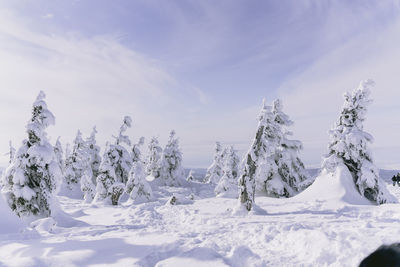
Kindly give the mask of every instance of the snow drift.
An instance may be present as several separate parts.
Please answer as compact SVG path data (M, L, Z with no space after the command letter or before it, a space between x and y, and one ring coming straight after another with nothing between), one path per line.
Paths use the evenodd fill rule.
M323 169L316 179L314 183L303 192L292 199L300 201L313 201L342 204L363 205L372 205L373 203L362 196L358 191L354 183L352 176L347 167L343 164L339 164L336 168L334 172L329 172L325 169Z

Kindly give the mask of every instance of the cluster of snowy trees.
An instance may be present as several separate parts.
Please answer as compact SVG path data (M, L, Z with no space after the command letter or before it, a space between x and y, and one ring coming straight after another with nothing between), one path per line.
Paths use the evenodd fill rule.
M243 158L243 168L239 178L239 185L240 191L239 200L240 206L250 211L254 205L255 196L257 191L264 191L268 196L277 197L290 197L299 193L311 184L312 180L307 177L303 164L298 156L301 145L300 141L290 140L286 138L291 134L285 129L293 123L282 110L282 103L277 99L271 106L267 106L264 101L260 114L256 134L250 148ZM322 168L333 173L339 165L343 164L347 167L360 194L372 202L378 204L395 201L386 188L380 181L378 169L374 164L368 145L373 141L373 137L362 129L368 105L371 103L370 94L370 88L374 83L370 80L362 81L353 92L344 94L345 100L339 119L330 132L329 150L323 161Z
M148 144L148 153L145 157L142 152L144 138L133 144L125 132L132 126L132 119L128 116L124 117L122 124L113 141L107 143L102 156L100 156L100 148L96 143L96 128L94 127L90 136L85 139L79 129L73 142L72 149L68 145L64 154L59 137L53 147L47 137L46 128L55 123L54 115L48 110L44 93L40 92L33 105L32 116L26 127L28 136L17 151L10 144L10 163L3 175L2 184L2 192L12 210L19 216L31 216L48 217L57 205L56 195L60 194L83 199L86 203L99 202L116 205L122 202L131 203L142 203L153 199L153 191L160 186L178 186L189 185L196 180L192 170L185 181L181 153L175 131L171 131L166 147L161 148L157 138L153 137ZM254 207L256 194L270 197L281 198L293 197L307 188L313 181L309 176L299 155L302 145L301 141L289 139L292 134L288 129L294 123L284 111L281 100L275 100L269 106L264 100L258 119L258 125L250 147L241 160L233 146L223 146L217 141L212 163L207 171L203 182L214 186L216 196L239 198L240 207L249 211ZM374 164L368 145L374 138L362 129L367 107L370 103L369 89L374 83L370 80L362 82L352 93L346 93L344 105L338 120L330 132L329 150L323 161L322 168L329 172L334 172L340 166L346 166L352 175L354 183L360 194L372 202L379 204L393 201L385 186L380 182L378 170Z
M142 156L141 147L144 143L144 137L140 138L139 142L131 146L131 141L125 133L132 124L132 119L128 116L124 117L123 122L113 141L107 144L102 157L100 155L100 148L96 143L96 135L97 131L95 127L89 137L84 140L82 133L78 130L71 149L67 145L65 156L59 137L54 146L50 144L46 132L47 126L55 124L55 117L48 108L45 99L45 94L41 91L33 105L32 116L27 125L27 139L23 141L22 146L16 151L10 143L10 164L4 173L2 180L2 192L12 210L20 217L48 217L57 206L57 193L82 199L88 203L94 201L116 205L122 201L133 203L138 203L151 200L153 195L152 188L149 184L150 180L156 186L178 186L185 182L182 164L182 157L175 131L171 131L166 147L162 149L159 145L157 138L153 137L149 144L149 154L146 159Z
M221 146L220 142L216 142L214 155L213 162L207 170L204 180L205 183L216 184L215 190L216 196L224 196L237 197L238 193L238 187L237 180L239 172L239 168L240 160L238 155L236 151L233 146L228 146L224 148Z

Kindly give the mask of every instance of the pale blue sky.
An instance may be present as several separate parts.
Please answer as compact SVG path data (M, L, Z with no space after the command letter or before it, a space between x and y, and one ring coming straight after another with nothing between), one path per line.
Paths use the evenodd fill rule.
M159 136L163 145L170 129L174 128L180 137L186 166L206 167L212 159L213 143L217 140L234 145L243 153L247 148L254 134L259 106L264 97L270 102L277 97L282 98L287 114L295 120L294 137L304 142L303 159L308 166L318 166L329 140L327 132L338 116L342 103L342 92L355 88L361 79L372 78L377 84L372 96L376 99L367 118L366 129L377 138L372 148L379 167L400 167L400 157L396 154L400 147L396 132L400 130L400 105L396 102L400 96L398 71L400 63L400 26L398 1L143 1L0 1L0 90L2 94L0 119L2 125L0 151L7 151L8 138L18 145L25 135L24 127L29 116L31 104L40 89L46 92L49 107L56 116L57 125L48 130L53 141L61 134L63 143L71 141L79 127L87 136L95 123L99 131L98 141L101 146L115 134L124 115L132 115L133 127L129 131L135 142L142 135L148 139L153 135Z

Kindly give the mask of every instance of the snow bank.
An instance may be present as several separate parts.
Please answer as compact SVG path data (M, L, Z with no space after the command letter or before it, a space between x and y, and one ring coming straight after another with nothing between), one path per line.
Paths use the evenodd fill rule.
M308 201L327 202L333 204L335 203L340 204L366 205L370 205L374 204L362 196L358 191L354 183L352 176L347 167L342 164L339 164L334 172L329 172L323 169L322 171L315 180L315 182L303 192L293 198L293 200L300 201Z
M1 216L0 223L0 235L15 233L18 233L22 231L25 227L21 219L17 218L19 217L13 213L7 204L1 193L0 196L0 212Z

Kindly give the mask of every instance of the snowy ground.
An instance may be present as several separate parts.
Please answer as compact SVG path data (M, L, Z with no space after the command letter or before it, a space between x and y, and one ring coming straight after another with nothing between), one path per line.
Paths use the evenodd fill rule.
M36 227L38 234L32 231L15 235L0 235L0 262L7 266L253 266L357 266L360 260L383 243L399 242L400 232L400 204L389 204L380 206L360 205L339 205L329 208L321 202L310 202L293 199L276 199L259 197L255 200L260 208L255 213L244 216L240 215L232 215L232 208L237 204L237 200L212 197L212 188L207 185L196 184L195 189L177 189L163 188L159 201L133 206L96 206L85 204L81 201L61 197L61 204L64 210L78 220L82 222L73 227L52 226L51 221L44 221ZM179 205L164 205L173 191L184 204ZM388 184L388 189L399 198L400 188ZM194 193L194 201L179 196L188 195ZM392 173L386 174L387 179Z

